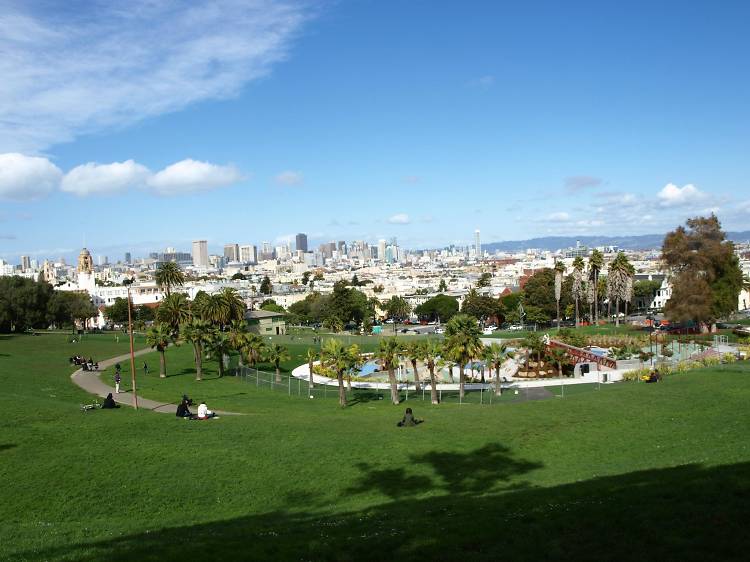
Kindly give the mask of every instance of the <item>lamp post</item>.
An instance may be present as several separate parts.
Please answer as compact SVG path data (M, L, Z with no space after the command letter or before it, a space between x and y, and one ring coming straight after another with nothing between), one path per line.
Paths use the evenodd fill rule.
M123 283L127 286L128 310L129 334L130 347L131 367L132 390L133 398L133 406L136 411L138 408L138 404L136 382L136 373L134 357L134 345L133 330L131 308L131 300L130 287L133 282L133 279L123 281Z

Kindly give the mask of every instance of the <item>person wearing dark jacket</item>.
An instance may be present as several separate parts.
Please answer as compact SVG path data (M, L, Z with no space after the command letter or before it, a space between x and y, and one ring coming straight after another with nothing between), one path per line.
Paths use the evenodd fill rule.
M102 409L110 409L119 408L120 406L116 404L113 398L112 393L109 393L105 399L101 406Z
M183 399L178 406L176 412L177 417L187 418L191 418L193 414L189 411L188 404L188 400Z
M406 410L403 419L399 422L397 424L398 427L411 427L423 422L422 420L418 420L414 418L413 413L411 408L406 408Z

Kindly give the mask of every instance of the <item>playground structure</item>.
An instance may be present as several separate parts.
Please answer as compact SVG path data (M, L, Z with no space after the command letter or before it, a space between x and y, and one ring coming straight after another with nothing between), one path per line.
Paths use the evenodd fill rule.
M545 345L549 348L556 348L564 350L574 361L572 363L595 363L599 368L604 367L612 369L617 369L617 364L616 360L600 355L586 349L577 347L555 340L550 339L548 336L545 336Z

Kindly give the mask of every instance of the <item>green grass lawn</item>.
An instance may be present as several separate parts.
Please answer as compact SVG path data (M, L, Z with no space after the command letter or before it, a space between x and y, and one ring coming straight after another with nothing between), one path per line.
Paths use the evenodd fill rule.
M213 407L247 413L209 422L188 422L167 415L128 409L80 413L78 405L90 398L71 383L67 357L76 353L100 359L128 351L126 342L116 343L111 335L91 336L71 345L62 334L36 336L0 336L0 406L5 414L0 426L0 478L6 492L0 506L0 560L153 561L194 559L223 560L532 560L566 558L581 560L688 560L745 559L750 543L746 529L750 511L750 412L750 364L741 363L674 376L659 384L626 383L566 391L566 397L532 402L501 401L492 405L446 403L438 406L409 401L424 424L407 430L394 427L403 410L380 400L359 400L343 411L331 400L307 400L253 387L234 378L214 379L215 362L208 362L207 380L193 384L189 347L168 350L170 378L158 381L156 354L147 356L153 374L139 379L144 396L178 398L183 388L198 389Z

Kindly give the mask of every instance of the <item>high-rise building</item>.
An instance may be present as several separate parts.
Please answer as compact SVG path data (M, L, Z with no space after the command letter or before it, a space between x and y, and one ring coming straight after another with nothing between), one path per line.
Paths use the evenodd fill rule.
M477 229L474 234L475 236L475 254L478 259L482 257L481 243L480 238L480 231L481 230Z
M263 241L261 248L261 257L260 255L261 260L271 260L275 258L275 254L274 249L271 244L271 243L267 241Z
M387 244L385 239L380 239L378 242L378 251L377 256L379 260L384 262L385 261Z
M343 256L347 255L347 245L345 241L338 241L337 247L339 255L339 256Z
M208 268L209 262L207 244L207 240L197 240L192 242L192 251L193 267Z
M258 259L257 251L257 247L253 245L243 245L239 247L239 261L243 263L252 264L257 263Z
M126 252L125 255L125 263L127 264L131 264L132 262L132 257L130 252Z
M298 233L296 236L296 251L308 252L308 239L306 233Z
M30 260L29 256L21 256L20 258L21 264L21 268L24 272L25 271L29 270L31 267Z
M230 244L226 244L224 247L224 257L226 262L235 262L239 261L239 245L234 243Z

